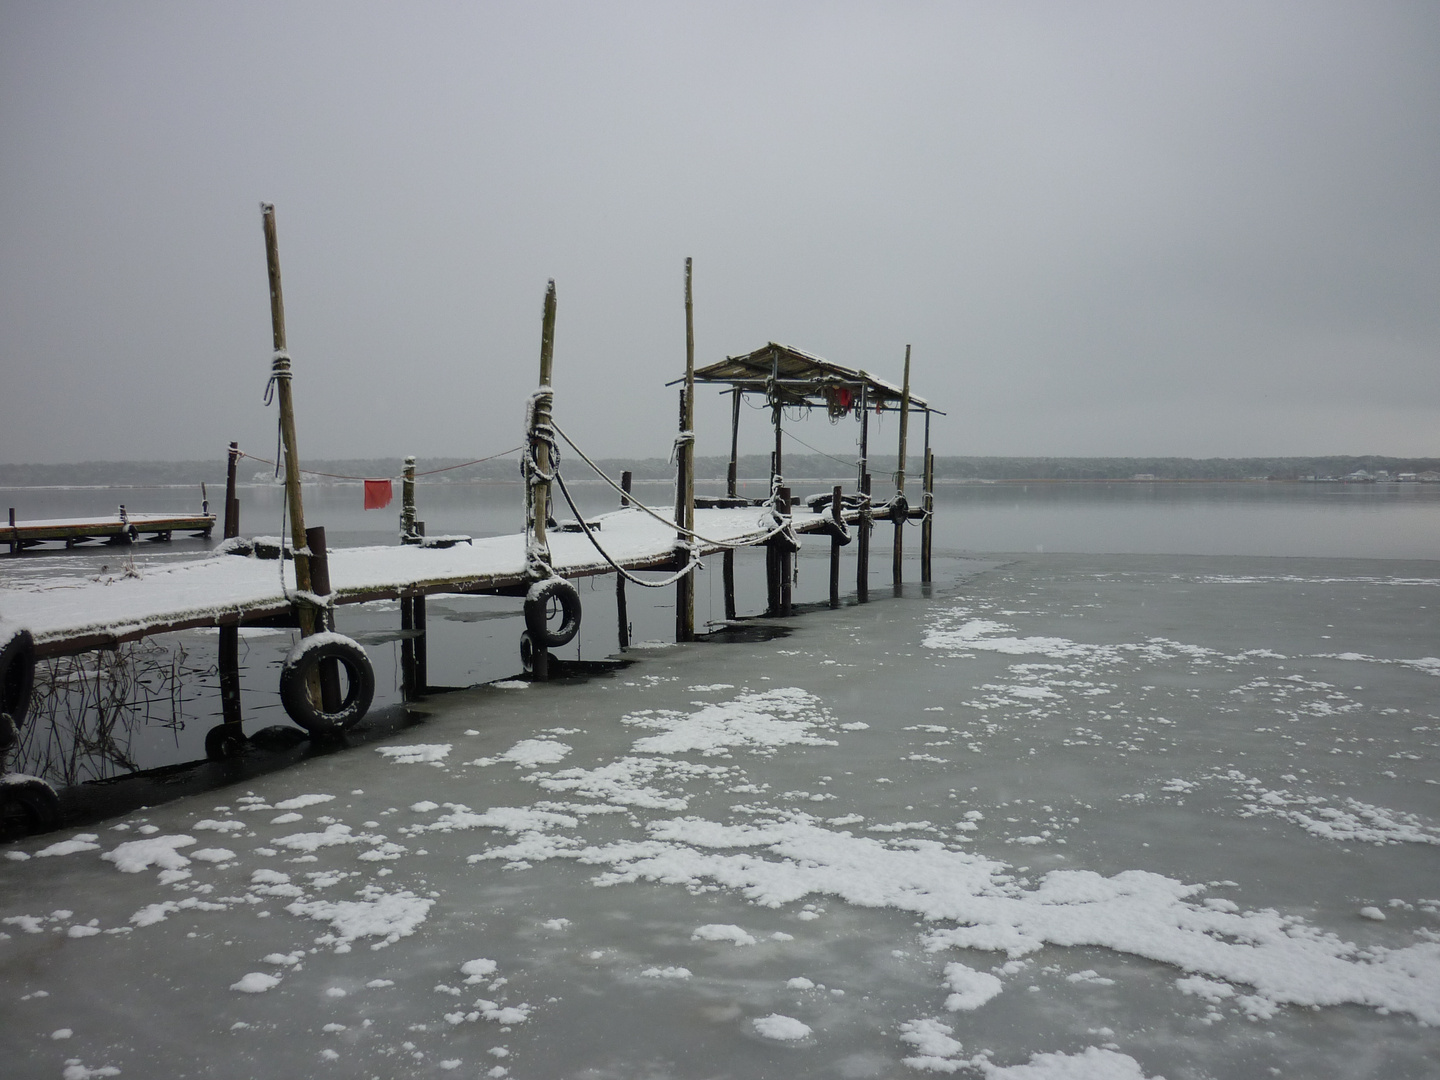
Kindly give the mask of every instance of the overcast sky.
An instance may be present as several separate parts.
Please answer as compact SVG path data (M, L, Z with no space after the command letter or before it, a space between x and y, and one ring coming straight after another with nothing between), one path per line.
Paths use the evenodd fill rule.
M1440 4L1430 2L673 3L0 3L0 462L221 457L229 440L269 457L276 416L261 403L272 350L259 201L276 203L302 457L482 455L516 445L536 377L544 283L557 279L556 415L569 432L599 455L664 456L674 435L674 379L684 367L683 258L694 256L698 363L782 341L898 381L906 343L913 344L913 387L950 413L933 430L938 454L1227 456L1340 453L1440 455ZM794 431L821 450L851 456L857 427L816 416ZM698 452L726 452L728 411L703 391ZM744 447L765 447L763 416L745 414Z

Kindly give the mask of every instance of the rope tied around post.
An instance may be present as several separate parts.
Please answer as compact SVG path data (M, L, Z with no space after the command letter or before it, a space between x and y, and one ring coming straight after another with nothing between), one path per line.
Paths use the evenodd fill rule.
M673 443L668 462L673 463L676 459L677 455L682 454L686 447L695 444L695 434L693 430L683 430L678 433Z

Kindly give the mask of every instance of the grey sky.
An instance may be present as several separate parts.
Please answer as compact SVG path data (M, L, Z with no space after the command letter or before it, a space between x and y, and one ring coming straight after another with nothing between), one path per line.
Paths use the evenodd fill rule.
M276 202L303 459L321 457L491 453L515 444L535 377L544 281L557 279L556 409L560 422L598 454L665 455L674 434L674 393L661 385L683 370L682 260L695 257L697 348L701 364L778 339L898 381L905 343L914 344L914 387L951 413L934 432L939 454L1440 454L1440 5L1432 3L1049 3L45 4L4 0L0 23L0 461L219 457L230 438L268 457L275 416L260 403L271 351L259 201ZM849 455L855 431L817 416L796 433L828 451ZM707 392L698 421L700 454L725 451L724 412ZM764 445L763 423L753 414L744 426L749 449Z

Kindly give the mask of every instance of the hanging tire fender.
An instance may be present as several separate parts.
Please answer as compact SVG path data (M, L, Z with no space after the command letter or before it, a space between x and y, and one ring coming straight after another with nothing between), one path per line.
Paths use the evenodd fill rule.
M338 733L353 727L367 712L373 699L375 684L373 667L363 647L352 639L334 632L323 632L301 639L290 651L283 663L280 680L280 697L286 712L294 722L314 735ZM327 712L310 698L309 677L324 660L336 660L345 670L349 686L337 711Z
M556 648L569 643L577 635L581 620L581 603L578 590L570 581L557 576L543 579L534 583L527 593L524 604L524 616L527 630L535 644L547 648ZM548 611L552 601L559 604L562 616L560 626L553 630L549 628Z
M0 713L8 717L11 725L17 730L23 725L31 703L35 665L35 646L31 632L22 629L15 633L0 650Z
M908 520L910 511L909 502L903 494L897 494L892 500L890 504L890 519L895 522Z
M63 816L57 794L51 784L42 778L20 774L8 774L0 778L0 836L8 837L46 832L57 828L62 824Z
M852 534L848 524L842 520L837 521L832 517L827 517L823 530L825 534L838 541L840 546L846 546L852 541Z

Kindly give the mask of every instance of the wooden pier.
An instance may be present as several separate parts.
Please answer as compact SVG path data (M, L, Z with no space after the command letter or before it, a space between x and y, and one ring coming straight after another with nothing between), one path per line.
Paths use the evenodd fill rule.
M114 515L75 519L53 519L17 522L14 509L10 509L8 524L0 529L0 542L7 542L12 554L46 543L63 542L67 548L88 543L130 544L142 539L168 541L175 532L188 533L199 536L209 536L216 524L216 516L208 513L192 514L129 514L122 508Z
M791 616L797 552L805 535L828 536L830 606L840 604L840 548L857 539L856 599L869 599L871 531L876 520L894 524L892 582L901 586L904 526L920 521L921 582L930 581L933 489L930 417L939 411L910 390L910 347L905 346L904 381L900 386L779 343L696 370L690 259L685 264L686 359L680 393L674 506L646 507L632 495L628 472L619 483L604 474L556 421L553 356L557 301L553 280L544 298L538 387L525 406L526 441L520 456L526 487L523 529L518 534L448 544L427 541L416 515L414 459L405 460L400 544L327 551L324 527L307 528L302 504L291 364L286 341L274 208L263 206L274 347L267 398L278 403L290 534L269 546L240 539L235 477L239 448L230 443L222 550L207 557L115 578L42 582L5 591L0 616L0 752L13 745L27 708L36 660L110 648L150 635L218 627L223 721L207 735L206 752L215 759L245 752L236 653L239 626L297 626L301 636L281 667L280 695L288 715L315 738L340 734L362 718L374 693L374 672L363 646L335 632L335 607L397 598L405 640L402 695L407 701L426 693L425 598L435 594L489 594L523 598L522 662L533 679L548 678L552 650L572 641L580 626L581 599L572 579L615 573L620 647L627 645L625 584L676 589L676 641L695 638L693 573L707 555L723 554L724 618L736 619L735 552L743 547L766 547L766 616ZM783 475L786 411L818 409L860 421L854 492L839 487L798 503ZM12 509L8 535L12 551L45 541L124 543L185 530L209 536L215 516L128 515L122 507L113 519L16 523ZM733 396L727 496L699 499L694 491L694 394L700 384L722 384ZM751 501L737 496L738 432L741 399L760 395L769 409L774 439L768 498ZM890 411L900 417L893 495L877 498L870 463L870 414ZM619 509L584 518L567 489L578 459L615 488ZM906 442L911 412L924 414L923 490L916 508L906 499ZM14 776L0 788L12 800L29 799L37 823L53 809L53 795L42 781L20 785ZM554 521L557 491L578 520Z

